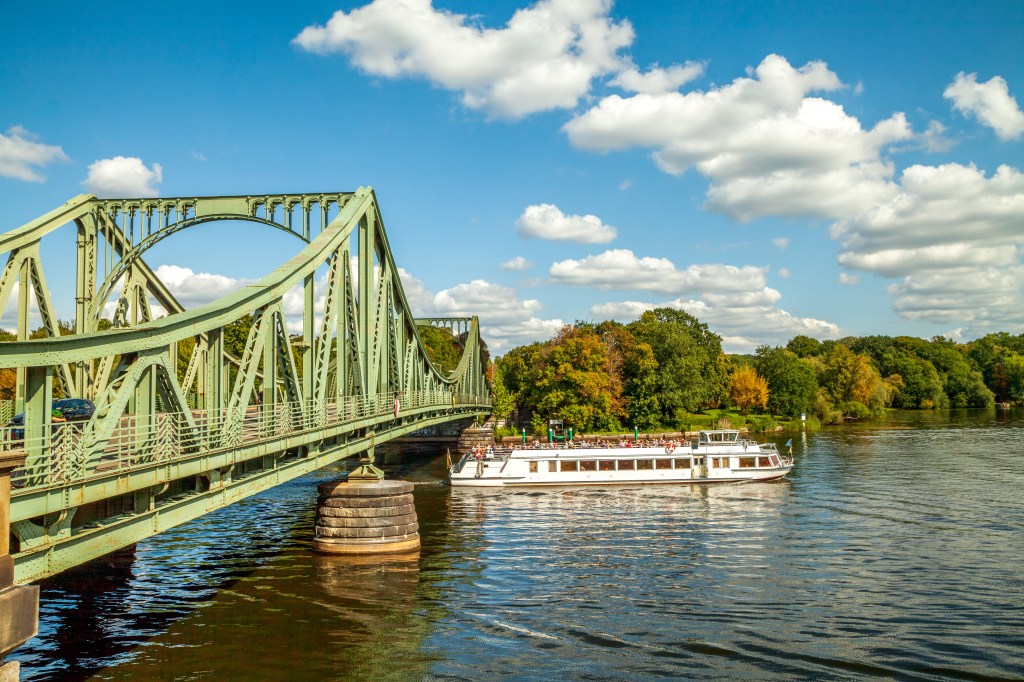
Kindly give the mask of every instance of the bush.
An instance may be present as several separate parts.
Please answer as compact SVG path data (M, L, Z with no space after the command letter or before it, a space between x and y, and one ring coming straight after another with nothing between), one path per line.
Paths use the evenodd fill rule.
M872 416L872 412L869 407L857 401L847 401L841 404L840 409L843 415L848 418L860 419Z
M778 425L776 421L770 416L766 415L764 416L758 416L748 417L747 422L747 427L753 432L762 433L775 431Z

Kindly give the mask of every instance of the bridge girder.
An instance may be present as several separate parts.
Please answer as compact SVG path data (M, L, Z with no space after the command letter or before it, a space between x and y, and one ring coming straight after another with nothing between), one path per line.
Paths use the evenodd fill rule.
M199 495L210 481L229 481L232 471L273 470L284 457L331 459L359 451L355 444L380 442L424 424L485 413L489 405L477 318L450 318L466 335L459 368L445 377L430 361L404 293L372 188L346 193L104 200L84 195L22 227L0 235L0 253L8 252L7 266L0 277L0 309L4 309L18 283L18 340L0 345L0 368L18 372L18 410L25 409L25 449L29 458L11 502L11 522L22 547L15 557L19 580L33 580L109 549L110 538L94 531L96 506L102 499L131 500L131 516L155 511L161 498L182 487L184 461ZM257 282L195 310L185 310L142 258L154 244L199 224L237 219L290 232L306 244L300 253ZM61 337L38 251L40 239L68 223L76 225L75 333ZM97 411L82 428L52 428L50 384L55 380L67 396L93 398ZM296 286L302 291L301 335L289 335L283 297ZM252 321L240 358L225 353L225 329L241 320ZM29 287L34 293L47 338L28 340ZM113 329L97 332L97 323L118 283L122 283ZM317 321L315 273L325 266L324 307ZM193 344L186 368L177 369L177 345ZM0 448L16 447L9 429L0 429ZM152 320L151 298L167 311L167 316ZM110 527L135 523L130 519L104 522ZM40 559L64 551L63 559ZM319 211L319 232L312 228Z

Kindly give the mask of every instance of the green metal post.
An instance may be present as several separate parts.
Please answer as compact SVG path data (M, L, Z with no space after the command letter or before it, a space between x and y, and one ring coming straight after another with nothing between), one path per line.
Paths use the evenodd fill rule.
M17 341L28 341L29 333L28 325L29 311L30 263L26 259L21 266L19 276L18 306L17 317ZM26 389L26 367L17 367L16 375L15 413L25 411Z
M638 440L638 428L635 424L634 429L634 439L637 440Z
M315 380L314 355L314 278L312 274L304 278L304 302L302 326L303 343L301 355L302 359L302 390L303 402L307 407L313 404Z
M277 333L267 333L264 338L262 369L263 373L262 392L262 423L268 427L272 421L271 415L276 414L276 403L277 393L276 389L278 376L277 371L278 367L277 348L278 340Z
M142 378L136 386L133 394L135 429L135 446L133 457L140 462L152 461L154 457L154 433L156 409L156 371L155 367L150 366L144 373Z
M375 318L373 290L374 292L374 222L369 214L359 220L358 235L358 256L359 268L358 291L359 341L361 358L362 385L367 396L375 395L377 390L376 373L373 364L373 322Z
M209 331L207 335L208 345L205 384L206 393L204 403L208 416L219 415L224 405L224 385L223 332L221 328L216 328Z
M26 367L26 374L24 408L24 440L27 457L26 467L30 473L29 485L44 483L46 478L43 474L49 453L49 441L51 422L53 368L49 365L42 367Z
M95 221L90 218L76 221L77 230L77 252L75 330L76 335L88 334L95 331L92 313L93 301L96 284L96 257L97 235ZM80 397L89 396L91 391L90 381L91 363L80 361L75 364L75 383Z
M524 426L522 429L522 444L526 444L527 441L526 430Z

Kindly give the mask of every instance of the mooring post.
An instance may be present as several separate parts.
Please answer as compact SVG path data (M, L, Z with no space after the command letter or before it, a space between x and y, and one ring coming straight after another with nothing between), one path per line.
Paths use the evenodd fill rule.
M36 635L38 627L39 586L14 586L14 564L9 542L10 532L11 471L25 463L24 453L0 452L0 682L15 682L19 679L20 662L3 660L10 652Z

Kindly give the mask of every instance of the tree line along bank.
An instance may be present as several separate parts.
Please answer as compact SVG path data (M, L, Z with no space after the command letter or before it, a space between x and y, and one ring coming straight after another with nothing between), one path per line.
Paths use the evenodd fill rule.
M548 417L557 417L580 432L618 432L636 427L644 431L688 429L713 410L735 408L757 428L804 415L826 424L881 414L886 408L929 409L956 407L990 407L996 402L1024 403L1024 336L997 332L964 344L944 338L869 336L820 341L802 335L794 337L784 347L760 346L753 355L727 355L722 351L721 338L695 317L676 309L658 308L627 324L612 321L566 325L550 340L513 348L495 360L491 373L495 418L504 419L514 410L532 415L532 432L545 434Z

